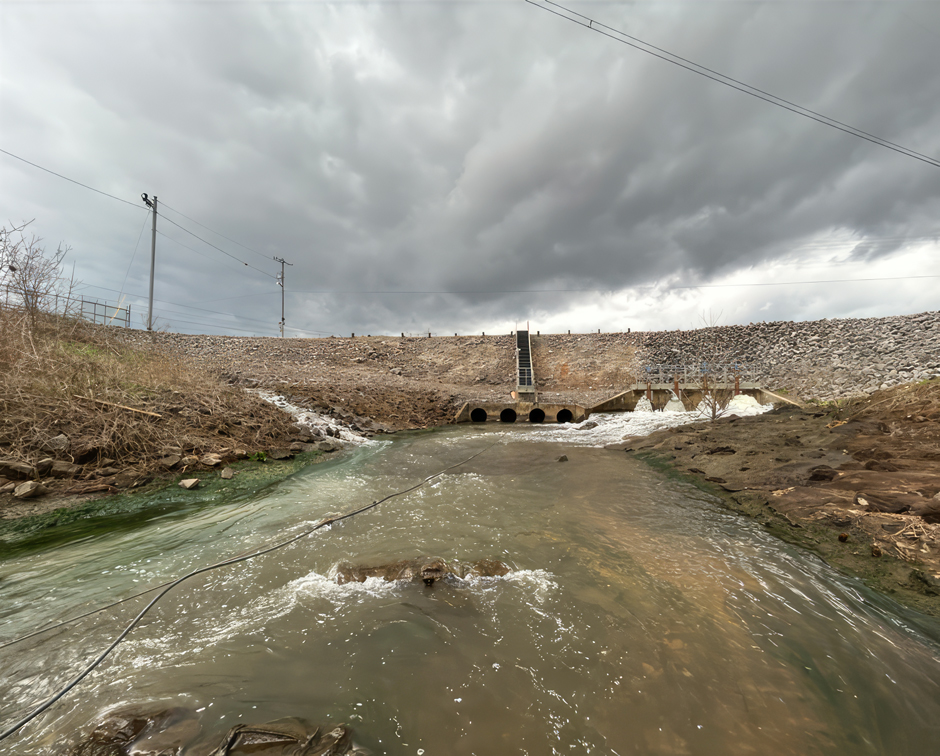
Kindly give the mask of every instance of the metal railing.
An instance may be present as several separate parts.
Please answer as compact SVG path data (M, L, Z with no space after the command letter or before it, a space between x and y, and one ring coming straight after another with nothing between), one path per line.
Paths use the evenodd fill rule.
M697 363L665 364L646 365L638 374L638 383L672 383L677 380L681 384L699 384L705 379L711 382L726 383L733 383L736 379L745 381L756 380L764 373L764 364L752 362L710 362L705 361Z
M45 313L79 318L93 323L131 328L131 306L99 299L51 292L24 291L10 286L0 287L0 300L6 309L35 310Z

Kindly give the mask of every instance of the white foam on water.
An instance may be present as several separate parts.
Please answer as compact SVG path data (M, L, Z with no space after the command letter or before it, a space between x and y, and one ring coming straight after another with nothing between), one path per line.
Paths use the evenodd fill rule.
M522 588L539 603L543 603L552 594L559 590L553 574L543 569L534 570L515 570L503 576L502 580L516 585Z
M727 404L726 412L740 415L743 412L753 414L759 414L767 410L767 406L759 404L755 398L744 394L738 394Z
M663 409L664 412L685 412L685 409L684 405L674 391L670 391L671 397Z
M760 414L769 408L759 404L753 397L742 394L734 396L723 408L720 404L716 415L721 416L734 414L739 416ZM710 399L706 398L701 401L694 411L706 419L710 419L712 415L713 405Z
M331 437L335 440L356 445L371 443L370 439L353 431L344 425L337 423L328 415L305 409L291 403L284 396L256 389L255 393L263 399L291 415L297 424L324 437ZM327 433L328 429L332 433Z
M336 582L335 567L328 576L314 572L290 582L280 593L292 596L294 600L301 599L325 599L337 607L369 598L378 599L393 595L400 590L403 584L395 581L387 581L380 577L370 577L362 582L351 581L341 585Z
M593 414L587 421L575 424L533 426L529 432L539 440L561 442L575 446L599 447L618 442L629 437L641 437L662 429L693 423L707 422L710 418L710 412L695 411L651 411L635 410L631 412ZM772 404L760 405L753 398L739 395L730 402L727 408L722 410L722 416L733 415L742 416L762 414L774 408Z

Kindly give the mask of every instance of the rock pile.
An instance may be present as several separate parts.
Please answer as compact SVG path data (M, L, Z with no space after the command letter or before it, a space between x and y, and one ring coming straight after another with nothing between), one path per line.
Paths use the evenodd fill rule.
M827 320L802 322L783 321L676 331L636 333L639 360L648 364L669 364L708 359L740 360L748 364L748 377L768 387L787 387L805 398L831 399L867 393L901 384L940 376L940 311L880 318Z
M703 360L746 363L746 378L772 388L787 388L803 398L831 399L865 393L940 375L940 311L880 318L769 322L672 331L574 334L532 334L533 359L539 390L546 399L592 405L638 379L646 365L694 364ZM244 386L267 388L312 400L311 406L380 420L395 429L445 423L465 400L508 400L508 391L515 387L515 341L511 335L436 337L358 336L354 338L283 339L262 337L206 336L128 331L126 337L130 342L171 350Z

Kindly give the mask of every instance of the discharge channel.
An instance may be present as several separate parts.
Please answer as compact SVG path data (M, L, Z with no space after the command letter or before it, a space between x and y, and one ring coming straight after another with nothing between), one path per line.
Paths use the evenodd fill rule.
M202 744L217 742L232 725L296 716L318 725L349 724L358 744L377 754L708 754L922 754L940 752L940 626L832 571L815 556L771 537L759 524L727 512L712 496L615 451L566 442L565 430L485 425L409 434L359 447L254 494L200 501L195 491L184 506L161 506L95 528L71 526L52 543L17 548L0 559L0 640L8 639L310 527L324 517L370 503L491 446L485 453L408 494L263 557L199 576L170 592L102 665L60 702L0 745L0 754L58 754L85 735L104 712L125 705L186 707L197 713ZM55 691L114 638L147 599L141 599L0 651L0 717L6 725ZM339 561L376 565L423 554L462 561L497 558L512 567L504 577L402 584L379 580L339 585L331 575Z

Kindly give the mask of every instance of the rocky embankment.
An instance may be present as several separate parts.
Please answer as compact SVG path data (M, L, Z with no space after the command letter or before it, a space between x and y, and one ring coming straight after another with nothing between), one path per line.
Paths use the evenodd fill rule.
M940 312L866 319L838 319L803 322L785 321L716 327L684 331L636 333L638 357L645 364L692 363L703 360L741 361L746 363L748 377L770 388L786 388L800 397L827 400L873 392L902 384L940 376Z
M581 334L531 334L536 384L545 400L575 402L589 407L645 378L645 366L724 362L745 364L745 378L773 389L785 389L797 398L827 400L863 394L940 375L940 311L882 318L760 323L673 331ZM511 334L439 337L364 336L305 339L190 335L128 331L124 338L134 344L169 350L238 384L262 387L288 394L308 406L347 416L369 417L393 429L439 425L450 421L463 402L509 400L509 393L515 386L515 342Z
M129 331L123 337L132 344L165 350L181 356L194 365L211 370L237 385L262 388L288 396L298 406L323 412L339 419L354 423L356 418L370 418L390 430L436 426L450 423L462 403L469 398L508 399L515 368L514 340L509 335L442 337L429 338L374 336L306 339L251 337L205 336Z

